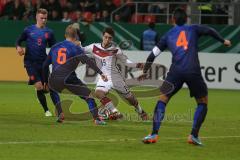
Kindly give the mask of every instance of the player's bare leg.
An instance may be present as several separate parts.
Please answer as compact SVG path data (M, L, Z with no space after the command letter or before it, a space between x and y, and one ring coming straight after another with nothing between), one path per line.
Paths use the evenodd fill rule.
M35 87L37 91L37 95L38 99L44 110L45 114L45 116L50 117L48 116L52 116L52 115L47 106L46 98L44 93L46 92L43 90L43 85L41 81L39 81L35 83L34 86Z

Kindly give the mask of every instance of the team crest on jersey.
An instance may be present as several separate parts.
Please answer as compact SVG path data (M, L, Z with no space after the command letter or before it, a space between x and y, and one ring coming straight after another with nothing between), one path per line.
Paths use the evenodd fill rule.
M45 33L45 38L48 39L49 38L49 34L47 33Z
M32 74L29 78L31 79L29 80L33 80L31 81L35 80L35 76L33 75Z

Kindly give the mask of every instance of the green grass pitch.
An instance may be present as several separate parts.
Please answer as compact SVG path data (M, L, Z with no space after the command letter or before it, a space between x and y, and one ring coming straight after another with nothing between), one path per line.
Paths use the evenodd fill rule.
M111 121L105 126L95 126L92 121L67 121L62 124L56 124L56 117L45 118L40 106L37 101L33 88L28 86L24 83L2 82L0 84L0 160L55 160L64 159L68 160L79 159L116 160L130 159L141 160L157 160L161 159L170 160L221 160L225 159L230 160L239 160L240 158L240 95L239 91L221 90L209 90L209 111L200 133L204 147L199 147L187 144L186 141L192 125L191 120L194 112L195 104L194 98L189 99L189 94L187 89L182 89L177 95L173 97L167 108L166 118L160 131L160 138L157 144L142 144L141 139L149 133L151 129L151 122L132 121L131 119L119 121ZM152 113L154 107L158 97L152 97L138 100L148 113ZM74 103L72 110L75 112L87 111L87 105L81 100L74 98ZM119 108L122 112L134 115L133 109L121 100ZM48 95L48 104L52 111L55 110Z

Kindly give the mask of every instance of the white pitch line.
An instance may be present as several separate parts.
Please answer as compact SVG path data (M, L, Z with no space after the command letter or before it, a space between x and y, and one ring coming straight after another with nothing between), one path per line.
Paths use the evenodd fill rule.
M90 142L120 142L135 141L139 141L142 139L106 139L95 139L89 140L89 139L87 140L69 140L51 141L52 140L48 141L12 141L0 142L0 145L7 145L24 144L76 144ZM201 137L201 139L223 139L236 138L240 138L240 135L235 135L237 136L217 136ZM163 140L183 140L188 138L186 137L178 137L180 138L174 137L160 137L160 141Z
M0 145L9 144L64 144L69 143L76 144L90 142L120 142L131 141L135 141L138 139L106 139L108 140L104 139L97 139L93 140L95 139L89 140L89 139L87 140L67 140L51 141L53 140L47 141L12 141L4 142L0 142Z

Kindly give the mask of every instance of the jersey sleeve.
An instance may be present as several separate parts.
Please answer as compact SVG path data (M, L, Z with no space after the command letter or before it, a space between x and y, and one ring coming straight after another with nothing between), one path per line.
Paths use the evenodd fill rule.
M123 53L121 49L119 48L117 48L118 50L116 54L117 59L118 59L124 64L130 67L136 67L136 63L135 63L128 59L128 57L124 54Z
M165 50L167 47L167 36L165 33L165 35L161 37L160 41L158 42L156 46L160 49L161 52Z
M84 54L84 49L79 46L76 45L76 55L79 55Z
M198 34L200 36L204 35L208 35L223 43L224 42L224 38L213 28L207 26L201 25L196 25L192 26L194 27Z
M104 73L97 67L97 66L93 59L89 58L87 55L83 54L82 55L76 56L76 60L79 60L81 63L86 64L95 71L99 74L100 74L100 75Z
M27 40L27 36L28 30L26 27L24 30L18 38L16 42L16 46L21 46L21 44L22 42Z
M94 44L90 44L90 45L83 47L83 50L85 54L92 54Z
M49 32L49 36L48 43L49 47L52 47L56 42L56 41L53 31L51 31Z
M167 32L160 40L157 44L152 50L148 57L144 66L143 73L147 73L147 72L151 66L157 56L161 54L161 52L165 50L167 47Z

